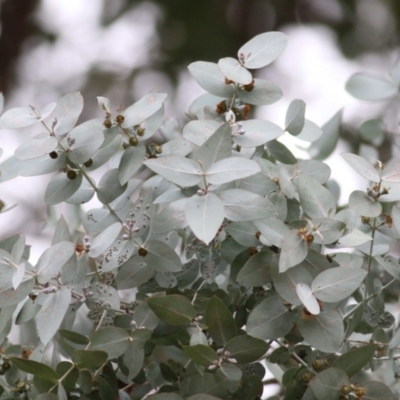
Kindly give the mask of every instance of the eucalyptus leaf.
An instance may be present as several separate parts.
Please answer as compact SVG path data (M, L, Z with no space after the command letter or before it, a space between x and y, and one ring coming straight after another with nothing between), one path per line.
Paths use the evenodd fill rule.
M57 332L62 322L70 304L71 298L71 293L69 289L65 287L63 287L55 293L48 294L46 299L36 317L37 327L40 340L45 345L47 345ZM48 324L50 320L52 324Z
M243 147L254 147L262 145L283 135L283 130L277 125L271 122L262 120L258 120L248 120L237 123L237 130L232 133L234 134L233 138L235 143Z
M263 251L254 255L248 260L240 271L237 277L237 281L243 286L247 287L262 286L267 284L271 280L270 273L270 267L274 253L267 251Z
M167 96L166 94L158 93L149 93L141 99L126 109L122 114L124 117L124 122L122 123L122 127L129 128L139 124L157 112L158 110L162 108L164 102Z
M190 302L184 297L179 295L166 295L168 296L156 297L152 297L147 300L147 304L156 315L163 321L168 323L172 325L186 325L190 323L196 316L196 312L194 308Z
M157 240L148 240L145 245L147 253L144 257L144 261L152 268L158 271L163 272L179 272L182 268L182 264L180 259L176 252L169 246L165 243Z
M62 135L72 130L76 123L82 111L83 107L83 98L80 92L72 92L74 93L69 93L62 97L57 104L57 106L52 114L52 116L56 122L54 129L55 135Z
M400 181L400 174L399 170L400 166L400 158L396 158L391 160L386 164L384 166L381 177L382 181L387 182L399 183Z
M210 192L204 195L195 195L188 200L186 204L186 218L189 225L194 234L202 241L208 245L215 237L224 219L224 207L222 201L213 193Z
M209 183L217 185L230 182L235 180L242 179L260 172L260 168L256 161L246 159L238 157L231 157L226 159L221 160L212 165L206 172L206 178Z
M209 62L198 61L193 63L188 66L189 71L197 82L203 89L212 94L222 97L226 98L232 96L234 92L234 85L226 84L224 75L219 68L217 64Z
M290 231L285 234L282 245L279 261L279 271L284 272L290 268L293 267L303 261L307 255L307 245L304 239L299 235L297 231Z
M119 170L116 168L108 170L101 179L98 184L97 192L97 196L100 202L104 204L110 203L114 200L124 192L126 188L126 183L125 185L121 185L118 179L119 174Z
M350 166L357 172L366 179L367 179L373 182L379 182L380 180L379 173L368 161L361 157L357 155L349 153L345 153L341 155Z
M252 83L252 76L250 72L240 64L238 60L229 57L218 60L218 67L226 78L236 83L246 85Z
M357 215L361 216L374 218L379 216L382 211L382 205L364 192L357 190L352 192L349 198L349 208L354 211Z
M312 290L315 296L322 301L329 302L338 302L350 296L361 284L368 273L364 270L359 268L337 267L335 268L331 268L320 273L314 280L312 284Z
M220 192L218 196L223 203L226 217L232 221L247 221L271 217L275 215L274 207L268 199L264 197L242 189L230 189L225 191Z
M275 339L286 335L292 329L295 319L295 315L286 308L279 296L271 296L260 303L253 309L248 318L247 325L247 333L251 336L256 338L265 340L270 339Z
M286 131L295 136L299 135L302 131L305 124L305 113L306 105L304 101L296 99L291 102L288 109L286 114L285 125L285 131Z
M346 86L346 90L353 96L358 99L362 100L371 101L384 100L394 96L399 92L395 84L381 77L377 76L369 75L362 73L356 73L347 81Z
M243 58L245 67L250 69L263 67L271 63L283 52L287 45L288 39L286 35L280 32L268 32L257 35L241 47L238 51L238 55L239 59Z
M200 165L198 162L179 156L172 156L155 159L151 159L144 162L145 165L152 170L166 179L182 187L188 187L196 185L201 181L202 177L201 178L202 173Z
M296 285L296 291L299 298L308 312L314 315L318 315L320 312L320 307L313 293L313 292L309 286L303 283L300 283Z
M110 360L118 357L124 353L127 350L129 342L129 335L124 329L116 327L106 327L92 333L90 336L90 343L89 350L99 350L106 351Z
M66 200L72 196L79 188L81 184L83 175L79 174L73 179L68 178L67 174L60 173L51 180L47 186L45 193L45 199L46 203L52 205L60 203Z
M27 141L23 143L16 149L15 153L15 157L21 160L27 160L47 155L53 151L57 148L58 143L57 139L53 136L51 136L47 133L41 133L36 135Z

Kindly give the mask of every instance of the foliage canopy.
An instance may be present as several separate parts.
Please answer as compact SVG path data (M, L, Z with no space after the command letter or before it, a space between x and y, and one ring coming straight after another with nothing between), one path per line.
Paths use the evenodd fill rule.
M369 190L352 192L347 207L337 207L338 192L330 179L330 168L321 161L335 150L341 124L340 110L321 128L305 118L306 104L297 98L288 107L284 129L271 122L252 118L252 106L273 104L284 95L275 83L253 77L251 70L269 65L284 51L288 37L278 31L258 35L240 48L236 58L221 58L218 63L196 62L188 66L196 82L207 92L189 106L190 121L181 130L164 119L165 94L152 92L125 109L115 111L108 98L97 98L105 117L76 124L84 105L80 93L71 93L41 109L25 107L8 110L0 116L1 129L25 128L40 123L45 129L17 148L14 156L0 164L0 183L19 175L30 176L55 173L43 195L47 205L69 203L81 222L74 230L62 215L56 223L51 247L44 251L35 266L30 261L29 248L22 234L0 239L0 332L1 354L0 398L56 399L253 400L262 397L266 367L281 386L281 392L271 400L396 399L399 392L394 380L400 376L397 363L400 335L387 308L389 286L399 288L400 273L397 260L389 253L390 245L400 238L400 159L376 164L376 145L383 133L377 121L366 121L359 133L365 142L362 155L343 153L344 160L369 183ZM382 100L398 95L400 62L392 68L391 80L358 73L348 80L347 90L361 100ZM277 139L285 133L310 142L310 160L299 160ZM16 324L29 342L14 343L9 333ZM83 213L81 206L96 196L100 206ZM100 167L103 174L97 183L91 173Z

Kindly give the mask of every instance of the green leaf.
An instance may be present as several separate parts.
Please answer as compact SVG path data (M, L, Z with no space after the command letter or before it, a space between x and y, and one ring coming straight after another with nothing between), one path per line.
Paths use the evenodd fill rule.
M296 164L297 160L294 156L287 148L284 144L276 140L272 140L272 141L266 143L267 149L268 151L276 160L281 162L285 164Z
M34 285L34 279L29 279L24 281L20 284L16 290L8 285L5 285L5 287L0 287L0 303L2 308L9 307L19 303L26 298L31 291ZM10 284L11 286L11 281Z
M148 397L148 399L157 400L182 400L184 399L180 396L174 393L159 393L161 394L152 395Z
M286 114L285 125L285 131L286 131L295 136L299 135L302 131L305 124L305 113L306 105L304 101L296 99L291 102L288 109Z
M182 264L180 258L177 254L174 249L173 249L165 243L157 240L148 240L145 245L146 251L147 249L147 254L144 259L148 266L158 271L163 272L178 272L182 270Z
M309 142L313 142L319 139L323 134L323 130L313 122L309 120L305 119L303 128L300 133L296 135L297 139L303 140Z
M237 362L241 364L246 364L251 363L257 360L265 354L269 348L269 345L263 340L258 339L247 335L241 335L233 338L227 342L224 348L225 351L229 351L229 357L236 359Z
M190 64L188 68L191 74L197 82L203 89L212 94L225 98L232 96L235 90L233 85L227 85L225 82L225 77L219 68L217 64L209 62L198 61Z
M236 124L236 131L237 132L233 131L233 139L235 143L243 147L256 147L264 144L279 137L284 133L282 129L277 125L271 122L263 120L251 120L241 121Z
M188 224L186 217L186 206L188 199L185 198L172 202L165 207L159 214L154 217L153 233L162 233L171 232L171 231L185 228Z
M166 179L182 187L188 187L196 185L201 181L202 177L201 178L202 172L199 162L179 156L170 156L156 159L149 159L143 163L149 168Z
M268 218L256 220L251 221L254 225L268 241L280 249L282 247L285 235L289 233L290 231L286 224L284 224L281 220L271 217L273 218Z
M249 91L244 88L246 87L239 87L238 96L242 102L247 104L258 105L269 105L274 103L281 99L283 95L281 88L272 82L254 78L253 88Z
M313 142L309 149L309 154L312 159L316 159L320 160L325 159L333 152L336 147L339 137L341 124L342 114L342 110L340 110L327 122L322 126L323 134L319 139Z
M196 312L189 300L182 296L178 295L167 295L160 297L152 297L147 300L147 304L156 315L163 321L171 325L186 325L192 322L192 321L196 316Z
M299 298L310 314L317 315L320 313L320 307L310 287L304 283L300 283L296 285L296 291Z
M61 336L73 343L82 345L86 345L90 342L88 337L77 332L69 330L64 329L60 329L59 332Z
M315 278L312 284L312 290L315 296L322 301L329 302L337 302L343 300L352 294L361 284L368 273L364 270L359 268L339 267L335 267L322 272Z
M142 369L144 360L144 352L143 348L140 348L132 343L129 343L128 347L122 357L124 365L128 370L128 374L126 376L129 381L138 375Z
M36 317L36 324L40 340L45 345L47 345L57 332L62 322L70 304L71 298L71 292L67 287L63 287L55 293L49 293Z
M0 117L0 129L7 129L20 128L27 127L39 122L40 118L31 108L25 107L18 108L14 108L7 111Z
M282 299L278 296L271 296L260 303L252 310L248 318L247 325L247 332L249 335L263 340L280 338L290 332L293 326L295 319L294 313L289 311L284 305Z
M362 191L356 190L351 193L349 199L349 208L354 211L357 215L362 216L374 218L379 216L382 211L382 205L377 201Z
M118 172L118 176L120 184L123 185L129 181L135 174L141 166L143 161L145 160L146 152L146 146L140 145L135 147L131 146L127 148L124 152L119 165Z
M224 219L224 207L222 202L213 192L208 192L206 195L200 195L196 194L187 201L186 208L186 218L189 225L196 237L208 245L213 240L219 229Z
M104 136L102 131L100 127L92 125L96 125L89 121L76 127L71 131L69 132L68 136L73 142L71 149L68 153L68 157L73 163L78 164L82 164L90 159L96 152L100 148L104 141Z
M109 226L93 239L89 253L90 257L94 258L99 256L106 251L109 246L116 240L120 233L121 229L121 222L117 222Z
M250 258L240 270L236 280L241 285L247 287L255 287L262 286L266 284L271 280L270 273L270 267L274 254L270 251L261 251Z
M90 345L89 350L100 350L104 351L108 353L108 358L111 359L117 358L125 352L128 346L129 340L129 335L126 330L116 327L106 327L93 332L90 336Z
M218 161L214 164L207 170L206 177L209 183L218 185L230 182L239 179L245 178L260 172L260 167L256 161L243 158L239 157L232 157Z
M348 164L358 173L364 178L373 182L380 182L380 177L378 172L370 162L359 156L351 153L343 153L341 155Z
M288 41L288 36L280 32L268 32L257 35L241 47L238 51L238 58L244 60L244 66L251 69L264 67L272 62L283 52L287 45Z
M265 197L242 189L228 189L230 190L221 191L218 195L224 206L225 213L225 217L232 221L248 221L266 218L275 216L275 212L273 204Z
M284 237L280 254L279 263L279 271L284 272L290 268L291 268L303 261L307 255L307 245L304 239L299 235L297 230L287 232Z
M56 244L47 249L40 257L36 266L37 274L37 279L40 284L44 284L48 282L51 278L57 274L61 269L75 254L75 247L72 242L67 241L63 241Z
M315 376L310 382L310 386L317 400L337 400L341 395L341 390L342 386L351 384L350 383L347 376L342 370L335 368L328 368Z
M387 272L392 276L397 279L400 280L400 270L399 266L398 259L392 256L386 256L384 257L380 256L376 256L375 259L385 270Z
M76 123L82 111L83 107L83 98L80 92L75 92L64 95L58 102L57 106L52 116L57 122L54 131L56 135L62 135L72 130Z
M400 158L396 158L389 161L384 166L381 179L385 182L399 183L400 181Z
M65 173L60 173L51 180L47 186L45 193L45 203L52 205L60 203L66 200L72 196L79 188L81 184L82 180L82 176L79 172L75 179L69 179Z
M138 257L133 257L122 265L117 274L115 278L116 285L119 290L135 288L141 285L149 280L153 276L154 272L153 268L148 265Z
M49 133L41 133L22 143L16 150L14 156L20 160L27 160L40 157L45 156L49 157L49 153L53 151L57 148L58 142L54 136L50 136Z
M280 273L278 268L273 265L271 269L271 277L274 284L275 289L280 296L285 300L291 304L296 305L300 305L301 303L296 291L297 284L303 283L311 287L312 277L306 268L301 265L296 266L287 270L286 272Z
M232 149L231 128L229 124L225 123L218 128L201 146L200 148L195 151L192 158L197 161L201 163L203 169L206 170L214 163L223 159L230 157L232 153Z
M224 75L225 77L234 82L245 85L252 83L252 74L245 68L240 64L238 60L229 57L218 60L218 67Z
M321 311L319 315L308 315L303 311L299 310L297 318L297 325L301 335L303 336L305 341L306 341L318 350L328 353L336 353L342 345L344 337L344 330L342 318L336 310L328 310L330 309Z
M202 146L215 132L221 125L221 121L209 120L194 120L187 123L183 129L183 137L190 142L198 146Z
M47 381L56 382L58 379L57 373L53 369L47 365L33 360L11 357L10 359L14 366L23 371L30 374Z
M199 344L194 346L182 346L183 350L190 359L197 364L207 367L214 364L214 362L219 360L219 357L215 351L211 347Z
M384 383L376 381L369 381L356 385L365 389L366 393L362 398L364 400L395 400L399 398L393 394L393 393Z
M149 93L141 99L132 105L127 108L122 114L125 118L122 127L126 128L130 128L141 123L161 109L165 100L168 95L161 93Z
M220 400L220 398L219 398L205 394L199 394L192 396L186 400Z
M300 173L298 177L298 184L300 203L305 213L306 213L312 218L333 216L336 212L336 205L332 195L328 190L311 177L302 173Z
M79 369L98 368L104 364L108 359L108 353L104 351L96 350L75 350L72 355L72 361Z
M127 186L126 185L121 185L118 179L119 170L116 168L107 171L103 176L98 184L97 196L100 202L107 204L111 202L121 195L125 190Z
M347 376L351 377L358 372L370 361L374 354L378 346L374 344L368 344L363 346L352 349L338 357L332 364L332 367L338 368L345 372Z
M0 178L4 177L5 180L10 179L10 175L12 171L8 171L9 168L17 169L18 174L22 176L34 176L46 174L53 172L59 171L60 169L64 168L67 161L66 152L60 152L57 159L52 159L48 154L34 159L19 161L16 158L12 157L1 164L1 168L2 174ZM13 161L18 161L17 165L13 164Z
M252 222L246 221L241 222L234 222L230 224L226 227L226 232L230 234L235 241L243 246L252 247L259 245L259 241L256 236L257 229Z
M219 345L224 345L231 339L236 335L236 324L232 315L232 314L222 300L215 296L214 296L209 299L205 313L204 317L204 321L208 328L207 327L208 332L214 341Z
M356 73L347 81L346 86L346 90L354 97L361 100L371 101L384 100L394 96L398 93L397 87L394 83L387 80L379 76L368 75L363 73Z
M36 400L60 400L60 397L58 395L51 393L43 393L36 397Z

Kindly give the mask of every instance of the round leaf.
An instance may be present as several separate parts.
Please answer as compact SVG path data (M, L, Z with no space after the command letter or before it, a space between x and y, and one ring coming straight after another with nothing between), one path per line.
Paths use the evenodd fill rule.
M126 330L121 328L115 327L106 327L94 332L90 335L90 345L89 350L100 350L104 351L108 353L108 358L113 359L118 357L124 353L128 347L129 340L129 336Z
M252 74L245 68L234 58L227 57L219 60L218 65L219 68L226 78L236 83L246 85L252 83Z
M368 75L361 73L356 73L350 78L346 84L346 90L353 96L361 100L372 101L380 100L384 100L394 96L398 93L397 86L393 83L388 81L381 77L377 76Z
M156 315L163 321L171 325L186 325L192 322L192 321L196 316L196 312L194 308L190 302L184 297L179 295L178 295L168 295L160 297L152 297L147 300L147 304Z
M244 59L244 66L251 69L264 67L272 62L283 52L287 45L288 39L286 35L280 32L268 32L257 35L241 47L238 52L238 59Z

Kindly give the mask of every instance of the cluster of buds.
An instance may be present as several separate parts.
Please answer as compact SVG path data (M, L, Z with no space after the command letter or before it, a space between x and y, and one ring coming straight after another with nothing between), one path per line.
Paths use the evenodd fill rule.
M125 234L121 237L125 240L127 240L132 237L132 233L137 232L141 229L139 227L135 227L136 221L137 220L127 219L126 222L124 222L122 226L123 228L127 233L128 234Z
M343 385L341 388L341 392L344 396L345 395L352 393L355 395L357 400L361 400L366 393L367 393L365 389L361 387L357 387L357 386L353 384L348 384L350 385Z
M379 196L385 195L389 193L389 188L385 188L381 189L381 185L377 183L372 186L372 188L368 188L367 191L368 196L372 197L375 200L377 200L381 197Z
M231 355L229 351L221 348L217 350L217 354L220 356L219 360L215 360L212 365L211 365L207 368L210 370L214 370L218 368L222 365L222 363L227 362L233 364L237 364L237 362L235 358L231 358L230 355Z
M91 248L91 245L89 236L86 234L83 238L83 240L84 244L83 244L85 252L89 252Z

